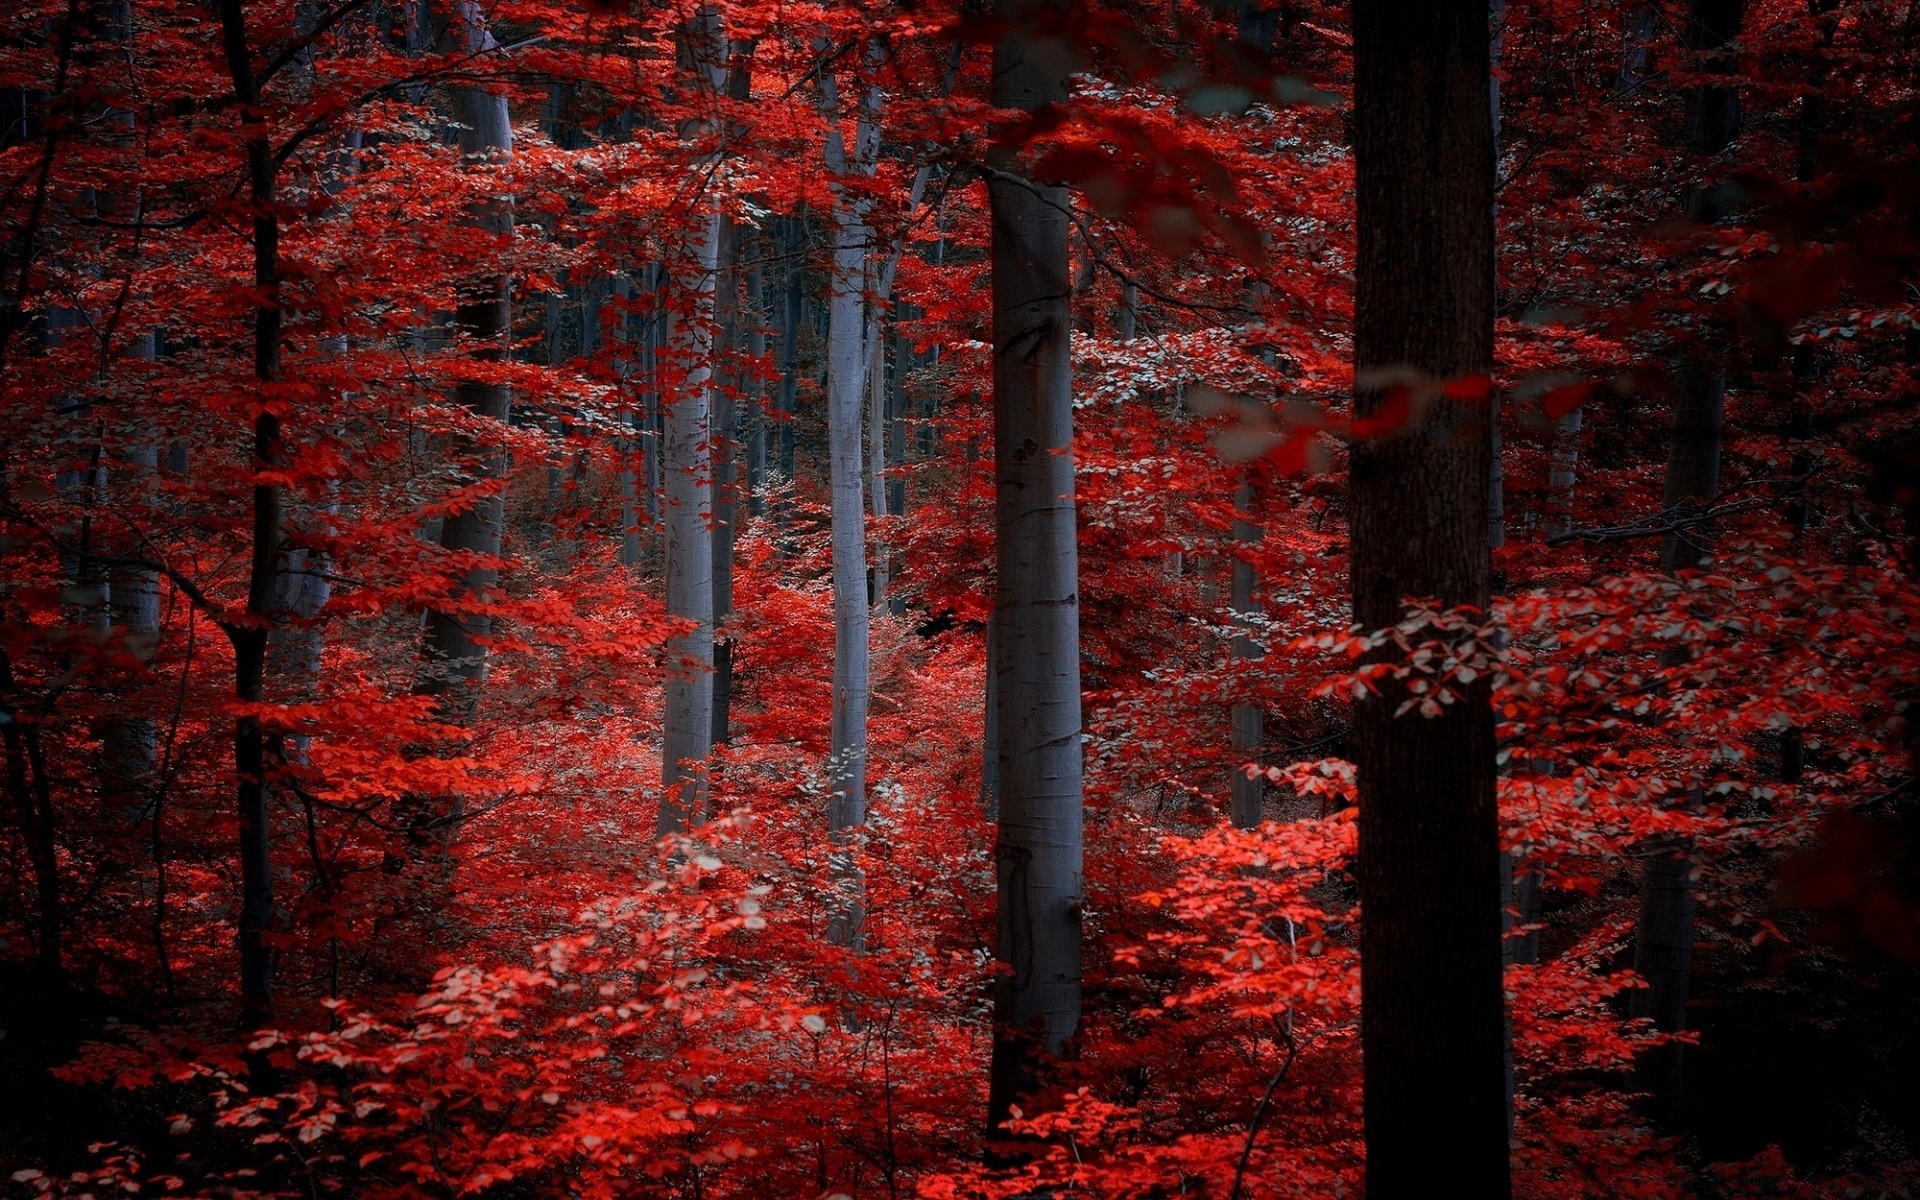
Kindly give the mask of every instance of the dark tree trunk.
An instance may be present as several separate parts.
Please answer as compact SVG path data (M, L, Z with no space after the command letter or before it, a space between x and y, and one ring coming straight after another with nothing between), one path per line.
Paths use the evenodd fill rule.
M266 734L254 709L263 701L268 630L275 611L280 544L281 492L279 485L260 481L252 488L252 539L245 625L227 627L235 652L235 697L246 713L235 720L234 739L243 899L238 931L243 1023L251 1027L269 1020L272 1006L272 960L265 936L274 916L266 785ZM278 239L276 166L251 63L242 0L220 0L219 11L225 57L242 115L249 181L256 294L253 364L255 380L268 389L279 379L282 316L278 296ZM264 408L254 420L253 455L256 472L277 471L282 433L280 418Z
M1504 1060L1500 862L1494 790L1493 721L1485 675L1436 716L1394 715L1404 696L1393 690L1357 703L1365 1125L1369 1200L1427 1197L1441 1175L1458 1194L1497 1198L1510 1195ZM1489 37L1487 0L1449 0L1417 6L1358 0L1353 9L1358 237L1355 343L1358 413L1374 412L1389 392L1369 378L1382 370L1408 367L1440 379L1488 374L1492 359L1493 158L1489 117ZM1353 619L1367 630L1400 624L1407 596L1484 609L1489 599L1488 503L1491 433L1485 407L1437 399L1405 431L1356 445L1351 462Z
M1633 993L1631 1011L1664 1033L1685 1030L1693 952L1695 909L1691 840L1666 836L1650 839L1642 853L1643 875L1633 964L1648 986ZM1724 331L1706 328L1698 345L1683 354L1674 371L1673 419L1663 501L1667 508L1709 507L1718 493L1726 378ZM1685 129L1688 152L1701 157L1722 154L1738 134L1739 98L1731 86L1714 83L1690 87L1685 94ZM1729 72L1735 67L1726 49L1740 29L1743 0L1691 0L1682 40L1695 69ZM1682 1096L1683 1048L1675 1043L1647 1050L1637 1063L1641 1086L1651 1094L1654 1115L1669 1123L1677 1116ZM1669 573L1699 568L1709 559L1712 531L1703 524L1665 537L1660 549L1661 568ZM1722 194L1708 179L1690 183L1686 196L1687 217L1710 225L1725 216ZM1670 665L1684 662L1685 650L1667 655ZM1696 800L1698 788L1688 790L1688 801Z

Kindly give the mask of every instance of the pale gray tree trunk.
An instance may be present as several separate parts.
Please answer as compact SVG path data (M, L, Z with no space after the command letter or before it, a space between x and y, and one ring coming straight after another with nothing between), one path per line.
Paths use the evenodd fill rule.
M1063 1054L1077 1029L1081 1007L1081 938L1084 880L1077 556L1072 447L1071 292L1067 190L1019 178L1020 162L1007 148L989 151L996 507L995 655L1000 773L998 801L996 959L1005 969L995 980L988 1130L995 1135L1015 1104L1037 1087L1042 1056ZM1065 99L1062 61L1057 53L1031 54L1018 0L1003 0L998 10L1016 22L994 50L992 101L998 108L1030 110Z
M870 365L867 331L867 269L871 238L862 188L874 169L878 154L877 89L862 86L854 147L850 153L841 130L836 80L830 69L824 73L819 91L821 111L828 124L825 154L833 196L832 249L827 342L827 408L835 641L832 685L828 825L834 843L836 900L828 935L837 944L857 949L862 944L863 904L854 858L858 829L864 824L870 641L861 415Z
M676 284L689 300L669 307L668 338L680 379L671 397L663 393L664 423L663 449L666 612L688 626L668 639L663 728L663 788L657 826L661 833L678 832L703 823L707 814L713 705L713 488L710 440L712 435L715 295L723 221L716 201L703 196L679 263ZM679 34L682 83L695 98L719 96L725 84L727 42L718 10L707 6L690 19ZM683 137L696 137L708 121L694 120L683 131Z
M1583 422L1582 409L1574 408L1556 419L1552 456L1548 477L1548 538L1564 536L1572 531L1576 496L1580 444Z

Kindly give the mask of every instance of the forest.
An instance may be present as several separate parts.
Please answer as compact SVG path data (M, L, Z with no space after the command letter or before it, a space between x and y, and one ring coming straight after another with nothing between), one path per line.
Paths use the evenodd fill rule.
M1368 1197L1887 1200L1920 1192L1920 4L1877 0L6 0L0 26L0 1200L133 1196L403 1200L1264 1200Z

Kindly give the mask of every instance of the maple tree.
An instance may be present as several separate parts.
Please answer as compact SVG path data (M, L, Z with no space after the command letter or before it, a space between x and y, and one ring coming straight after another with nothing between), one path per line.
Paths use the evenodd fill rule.
M1420 7L1310 0L805 0L23 0L0 15L0 862L0 1185L21 1196L1330 1196L1900 1196L1920 1183L1914 681L1920 677L1920 173L1914 8L1853 0L1464 0Z

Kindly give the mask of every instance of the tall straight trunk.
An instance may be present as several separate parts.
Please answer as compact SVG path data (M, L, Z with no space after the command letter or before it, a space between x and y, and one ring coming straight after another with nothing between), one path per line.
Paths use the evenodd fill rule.
M830 72L823 74L819 102L828 125L825 152L833 197L832 246L827 343L827 411L835 639L832 683L828 826L834 845L836 900L828 935L837 944L857 949L862 943L863 906L858 875L852 861L856 832L865 822L865 779L869 693L870 627L861 417L869 379L867 280L871 232L866 220L869 204L861 190L876 162L879 134L871 113L878 102L877 91L861 86L854 147L849 151L840 127L836 82Z
M778 410L780 415L778 435L778 468L782 478L790 484L795 473L795 450L793 421L796 410L796 395L799 367L799 334L803 321L805 228L800 216L787 217L787 273L780 311L781 317Z
M623 428L616 440L617 482L620 504L619 514L621 534L618 562L624 567L631 568L640 565L642 544L639 461L640 439L635 437L643 405L625 403L618 419ZM635 299L632 277L623 270L616 272L613 285L616 304L619 314L614 326L614 338L621 351L616 359L615 370L622 398L635 398L633 389L636 365L630 357L634 324L631 308Z
M872 327L866 365L866 405L868 452L868 503L876 524L872 561L871 602L877 606L887 599L890 587L888 550L880 522L889 515L886 472L888 460L887 433L887 373L885 335L886 319L876 305L870 321Z
M1693 952L1695 907L1691 840L1680 837L1651 838L1642 852L1642 882L1633 964L1648 986L1633 993L1631 1010L1663 1033L1685 1030ZM1718 492L1726 370L1720 330L1706 330L1699 348L1683 353L1674 371L1674 406L1664 498L1667 508L1709 506ZM1738 130L1739 102L1732 87L1699 84L1684 95L1684 124L1688 151L1695 156L1718 155L1730 145ZM1723 72L1733 67L1725 48L1738 34L1743 13L1743 0L1691 0L1682 40L1698 66ZM1682 1096L1683 1051L1675 1042L1646 1051L1637 1063L1640 1085L1651 1094L1655 1116L1670 1121L1677 1115ZM1699 567L1709 558L1710 532L1702 525L1665 537L1660 550L1661 568L1670 573ZM1724 216L1719 190L1695 180L1686 190L1687 217L1710 225ZM1669 663L1683 661L1684 652L1669 655ZM1688 800L1697 799L1699 788L1692 788Z
M1485 673L1436 716L1394 714L1406 696L1395 687L1356 703L1363 1007L1364 1112L1369 1200L1431 1195L1436 1170L1462 1195L1510 1196L1501 941L1501 868L1494 788L1493 718ZM1494 164L1488 111L1490 55L1487 0L1447 0L1416 6L1357 0L1353 9L1355 77L1354 114L1358 238L1355 340L1357 414L1374 413L1397 386L1376 381L1378 371L1409 368L1443 379L1489 374L1492 365ZM1491 434L1486 408L1436 398L1407 430L1356 444L1351 457L1353 620L1369 631L1405 621L1408 596L1485 610L1489 599L1488 511Z
M113 814L138 816L149 802L158 756L158 722L144 703L131 712L116 713L107 723L102 740L102 760L106 808ZM112 624L120 629L124 641L142 654L149 653L160 631L159 571L140 565L118 565L107 572L108 610ZM128 448L122 456L130 491L150 486L158 466L158 445L144 438ZM137 183L131 194L98 193L96 203L102 215L115 220L138 222L145 206ZM114 0L106 6L107 29L124 54L133 40L131 10L125 0ZM159 336L150 329L127 340L126 358L149 363L156 359ZM112 140L124 149L131 149L136 138L133 113L115 110L111 115L112 126L120 132ZM102 377L111 354L115 321L102 324Z
M739 403L744 378L739 353L744 348L746 315L741 301L741 244L744 232L728 217L723 222L716 304L720 344L727 366L714 395L714 427L711 439L714 514L713 531L713 618L716 634L713 659L714 673L711 739L713 746L725 745L729 738L732 679L731 640L725 629L733 608L734 552L737 516L740 509ZM751 99L751 58L754 40L732 43L725 82L729 99L743 103Z
M434 698L437 717L451 724L467 725L475 714L487 671L487 640L491 633L491 617L470 608L499 586L497 560L504 535L504 496L497 490L443 519L439 542L443 550L486 560L464 573L455 604L428 609L424 628L421 671L414 685L415 694ZM470 355L481 361L500 361L509 357L511 341L511 290L507 276L495 274L464 282L456 306L455 325L471 343ZM449 88L452 114L459 124L458 145L463 159L472 164L509 158L514 147L505 93L467 85ZM410 854L443 855L464 813L461 797L409 797L403 804ZM496 46L477 0L459 0L444 38L447 48L476 56ZM454 400L504 433L510 419L510 393L506 385L466 381L455 385ZM479 232L500 237L513 231L512 199L496 198L475 204L461 220ZM477 457L475 482L504 478L508 466L504 449L470 445L465 448Z
M1564 536L1572 531L1577 492L1578 469L1583 418L1582 409L1574 408L1556 420L1552 456L1548 476L1548 514L1547 531L1549 538Z
M748 273L746 283L746 337L745 352L753 373L744 401L746 457L746 495L749 518L765 516L765 496L768 466L768 433L765 406L765 387L762 365L768 350L763 269L756 267Z
M1259 753L1263 740L1263 709L1242 695L1230 707L1231 747L1235 753L1230 795L1230 817L1235 828L1250 829L1258 826L1263 817L1264 778L1250 777L1244 767ZM1235 662L1247 662L1259 656L1259 648L1247 632L1256 625L1254 598L1256 575L1253 564L1243 557L1233 557L1230 605L1233 623L1239 631L1232 640L1231 653ZM1260 530L1247 518L1251 508L1251 491L1244 478L1236 491L1233 540L1245 547L1260 541ZM1236 682L1236 689L1246 686L1243 680Z
M704 822L707 814L713 711L713 487L710 446L712 436L715 294L722 239L722 218L717 203L707 198L696 213L677 256L675 285L687 299L669 306L668 337L676 382L670 397L663 388L664 430L663 450L666 612L686 626L667 640L662 762L663 787L657 825L661 833L679 832ZM679 34L682 82L695 104L707 104L723 90L727 43L718 9L705 7L687 22ZM691 139L702 135L710 119L687 120L681 136Z
M1491 443L1488 506L1488 540L1490 549L1498 549L1506 545L1507 525L1504 463L1504 440L1502 428L1503 397L1497 389L1490 392L1489 419ZM1499 170L1499 148L1502 120L1500 71L1502 63L1506 0L1489 0L1488 9L1490 66L1488 92L1491 144L1496 178ZM1497 258L1490 258L1489 265L1493 275L1492 284L1497 308L1498 288ZM1497 208L1495 209L1493 230L1497 242Z
M995 981L988 1130L997 1132L1015 1104L1037 1087L1042 1056L1064 1054L1080 1018L1083 879L1082 763L1074 464L1072 454L1071 287L1067 190L1015 177L1020 165L1009 150L997 147L989 154L993 325L996 586L994 654L998 715L997 960L1005 969ZM1016 22L994 49L992 101L999 108L1030 111L1065 98L1058 54L1030 54L1020 0L1002 0L998 10Z
M661 454L663 442L660 365L665 318L664 302L668 276L662 265L656 263L648 266L642 276L647 296L641 343L642 402L637 417L640 428L642 501L647 520L647 537L650 542L662 529L662 499Z
M712 481L712 619L715 631L710 742L715 746L726 744L729 734L732 674L730 641L725 627L732 610L737 476L737 411L735 399L740 377L731 357L740 337L740 308L736 265L740 230L730 218L723 218L716 284L716 381L712 403L712 429L709 440Z
M282 420L264 406L254 417L251 547L245 623L226 627L235 655L235 698L241 708L233 733L243 901L237 930L243 1022L251 1028L269 1020L272 1004L272 959L266 936L274 916L266 785L266 736L256 709L265 697L265 673L268 632L274 613L281 530L281 488L270 481L279 468ZM255 292L253 374L262 391L270 391L279 380L282 315L279 297L279 232L276 191L277 168L251 62L242 0L218 0L224 55L241 115L250 195Z

